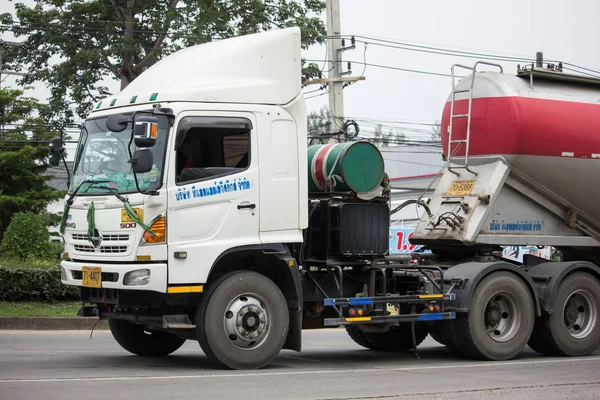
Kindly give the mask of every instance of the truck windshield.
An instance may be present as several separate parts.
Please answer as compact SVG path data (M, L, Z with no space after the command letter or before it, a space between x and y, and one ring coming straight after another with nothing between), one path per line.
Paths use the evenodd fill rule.
M84 181L110 181L102 185L122 193L137 191L131 164L127 162L130 158L128 148L131 135L132 126L130 122L127 128L120 132L112 132L106 128L106 116L86 121L80 136L78 148L75 155L72 184L68 192L72 192ZM162 185L163 166L169 130L169 125L167 117L163 115L155 115L159 120L156 144L150 148L153 154L153 166L151 171L143 174L137 174L140 190L157 189ZM80 193L105 193L106 189L85 184L80 188ZM137 148L132 141L131 146L132 155Z

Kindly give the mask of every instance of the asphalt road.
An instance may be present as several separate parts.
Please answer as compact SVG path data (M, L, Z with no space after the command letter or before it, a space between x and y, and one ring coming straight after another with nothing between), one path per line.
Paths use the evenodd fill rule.
M362 348L352 342L343 330L304 331L303 353L283 351L271 366L257 371L231 371L218 368L207 359L196 342L190 341L170 356L160 359L146 359L131 355L120 348L107 331L95 331L90 341L90 331L0 331L0 400L40 399L82 400L89 399L127 400L136 399L257 399L404 399L425 400L513 399L542 400L574 399L583 400L600 398L600 348L591 356L583 358L550 358L540 356L527 348L517 359L509 362L474 362L459 359L429 338L419 348L420 360L410 354L394 354L373 352Z

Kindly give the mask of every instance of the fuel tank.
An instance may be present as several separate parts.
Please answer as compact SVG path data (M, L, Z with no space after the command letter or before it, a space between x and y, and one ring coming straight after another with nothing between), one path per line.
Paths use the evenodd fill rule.
M550 192L596 223L600 222L600 100L600 79L547 70L523 69L516 74L486 71L477 72L473 83L470 128L468 140L468 165L487 163L496 156L502 156L511 168L527 179L532 184ZM449 149L453 154L452 163L463 164L467 143L448 143L452 93L444 106L441 124L441 135L444 154L448 157ZM461 117L452 119L452 140L467 139L468 118ZM453 115L468 114L469 91L455 94ZM474 74L470 74L457 83L456 90L469 90Z

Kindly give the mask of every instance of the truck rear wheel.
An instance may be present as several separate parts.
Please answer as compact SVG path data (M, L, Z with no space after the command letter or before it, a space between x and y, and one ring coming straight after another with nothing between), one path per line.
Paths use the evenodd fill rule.
M129 321L116 319L109 319L108 324L112 334L118 344L126 350L134 354L141 356L151 356L156 357L165 356L177 350L184 344L186 340L174 334L162 331L148 331L142 326Z
M535 315L534 302L528 287L521 279L512 273L506 272L495 272L481 280L474 292L468 314L457 315L457 319L453 321L451 332L453 340L449 348L464 357L469 357L486 360L504 360L511 359L520 353L526 345L532 333Z
M600 281L593 275L582 272L575 272L567 277L561 282L557 291L555 303L555 313L542 316L536 323L529 345L532 349L541 354L553 356L584 356L589 354L600 345Z
M367 340L364 334L364 332L360 331L357 326L353 325L347 325L345 329L347 333L353 341L359 345L368 349L374 349L373 345Z
M389 331L385 332L364 332L360 331L366 341L371 347L367 347L375 350L389 352L406 352L414 349L411 328L411 323L401 323L400 325L391 327ZM416 346L422 343L428 335L427 329L421 324L415 324L415 342Z
M227 367L233 369L254 369L263 367L274 359L282 349L288 332L289 318L286 300L279 288L268 278L256 272L244 271L231 273L216 281L214 286L206 293L207 297L198 308L195 320L198 340L207 355Z
M446 346L446 339L443 332L444 328L449 325L449 321L438 321L432 323L426 324L428 333L430 337L440 344Z

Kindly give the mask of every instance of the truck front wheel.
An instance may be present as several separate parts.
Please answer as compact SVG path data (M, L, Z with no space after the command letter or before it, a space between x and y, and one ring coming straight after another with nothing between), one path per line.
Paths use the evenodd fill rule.
M108 324L112 334L118 344L126 350L134 354L141 356L148 356L159 357L168 355L180 348L184 344L186 340L174 334L162 331L151 331L147 330L142 326L129 321L116 319L109 319Z
M205 294L206 298L202 301L195 318L198 341L209 357L232 369L254 369L263 367L274 359L281 351L288 333L289 317L286 300L281 291L270 279L256 272L244 271L229 274L216 281Z

